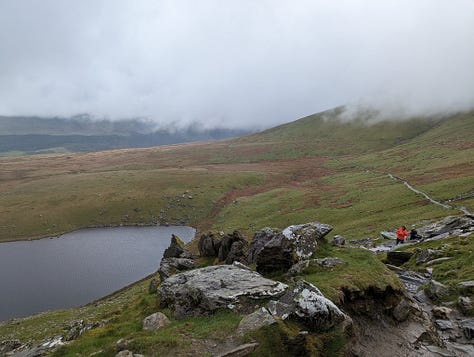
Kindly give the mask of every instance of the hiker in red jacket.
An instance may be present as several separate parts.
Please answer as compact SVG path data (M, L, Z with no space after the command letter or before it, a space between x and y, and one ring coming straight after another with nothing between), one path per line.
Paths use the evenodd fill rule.
M409 233L408 232L405 226L403 226L397 230L396 233L397 238L396 239L396 244L397 246L400 242L401 243L403 244L405 240Z

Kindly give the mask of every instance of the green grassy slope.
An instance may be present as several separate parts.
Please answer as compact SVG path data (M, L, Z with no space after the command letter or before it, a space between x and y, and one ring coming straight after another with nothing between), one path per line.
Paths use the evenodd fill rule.
M362 235L376 235L379 230L396 227L402 222L410 223L422 219L434 219L452 212L431 204L399 183L387 178L389 172L408 180L414 185L441 200L455 200L455 204L473 209L474 144L471 139L474 129L473 113L457 115L449 119L416 119L392 123L386 122L369 125L363 121L348 123L327 120L328 112L305 118L261 133L237 139L204 144L200 143L134 150L120 150L86 154L52 155L0 159L0 241L23 239L52 235L86 226L129 224L190 224L201 230L214 229L240 229L248 233L267 225L281 228L288 224L317 220L334 224L338 233L356 237Z
M0 241L22 239L51 235L85 226L128 224L190 224L200 231L240 229L248 238L257 230L265 226L281 227L315 220L334 225L332 234L342 234L348 239L378 236L381 230L392 229L403 223L417 225L460 212L434 205L387 176L391 172L439 200L474 210L474 141L474 112L431 120L426 118L369 125L364 119L350 123L338 122L336 110L312 116L250 136L225 141L132 150L119 150L85 154L51 155L0 159ZM88 355L101 351L103 356L115 355L115 342L120 338L132 338L131 350L148 354L206 352L206 346L223 342L233 332L241 317L231 312L225 312L214 317L173 320L170 326L155 333L141 331L141 320L157 309L155 296L147 294L145 280L99 303L80 308L47 313L24 320L0 324L0 339L17 338L38 341L57 334L71 321L82 319L94 321L109 319L107 326L89 332L72 344L58 351L57 355ZM349 263L328 272L306 270L303 277L318 286L329 297L340 304L343 291L363 291L370 286L380 291L401 289L401 283L369 251L335 248L328 244L321 246L317 255L341 257ZM289 324L281 324L257 332L253 337L261 344L258 355L277 355L288 354L280 342L293 338L296 330ZM343 335L323 336L314 341L316 350L335 350L334 355L343 355ZM463 255L439 272L439 279L449 278L453 271L466 261ZM462 278L472 278L472 271L467 269Z

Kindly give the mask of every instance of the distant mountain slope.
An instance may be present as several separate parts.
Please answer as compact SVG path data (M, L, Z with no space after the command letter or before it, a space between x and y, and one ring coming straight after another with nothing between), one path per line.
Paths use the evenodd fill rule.
M334 155L357 154L383 150L404 143L430 131L449 119L448 117L427 117L398 120L392 120L374 121L374 115L369 113L365 116L349 121L341 119L342 108L339 108L308 116L287 124L282 125L239 139L240 143L291 143L300 143L298 147L301 154L305 155L316 150L322 154ZM456 127L453 131L457 131Z
M0 117L0 155L29 154L63 152L88 152L124 148L139 148L197 141L217 140L247 134L249 131L225 129L199 130L193 126L179 131L168 129L155 130L152 123L139 120L129 120L113 122L106 120L94 121L87 117L76 117L71 119L51 118L19 117Z

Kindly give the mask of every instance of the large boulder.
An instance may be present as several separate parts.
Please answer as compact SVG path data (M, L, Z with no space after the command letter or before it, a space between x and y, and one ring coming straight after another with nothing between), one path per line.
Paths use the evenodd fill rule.
M216 236L212 233L207 233L209 234L203 234L200 239L198 243L198 247L199 253L201 257L217 257L220 248L221 240Z
M296 254L294 254L294 248L291 241L282 234L280 233L270 240L260 251L256 260L256 267L257 271L263 274L278 271L286 271L298 261Z
M185 248L185 245L183 241L177 236L173 234L172 235L170 245L164 252L163 257L164 258L186 258L190 259L192 258L192 254Z
M286 228L282 232L282 234L293 243L295 252L299 259L308 259L316 251L317 245L317 241L324 238L333 228L331 225L319 223L320 222L311 222L306 224L296 225L292 225Z
M311 222L300 225L293 225L286 228L280 233L277 231L267 228L259 232L254 237L248 255L248 263L256 262L258 272L267 273L277 271L286 271L297 262L309 258L317 249L318 240L323 239L333 228L329 225L316 222Z
M303 280L299 280L294 287L290 288L284 296L280 299L280 303L285 304L291 307L290 317L294 317L302 321L310 330L319 332L326 331L339 324L348 318L333 302L328 299L313 285ZM286 310L285 314L289 314Z
M227 234L222 238L218 252L218 260L227 262L225 264L231 264L235 261L243 262L245 254L244 251L247 245L247 241L245 239L238 231L235 231L231 234Z
M247 263L252 264L256 263L258 255L265 245L278 234L281 232L277 229L266 227L255 233L247 253Z
M220 309L231 309L244 310L255 303L255 300L281 296L287 289L287 285L263 277L256 272L230 265L211 266L182 273L170 277L159 286L157 293L161 306L171 308L175 317L180 318L191 316L209 315Z

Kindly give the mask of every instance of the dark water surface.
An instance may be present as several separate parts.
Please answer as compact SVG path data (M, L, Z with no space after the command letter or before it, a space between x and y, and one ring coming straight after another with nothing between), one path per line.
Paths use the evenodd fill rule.
M46 310L79 306L111 293L154 272L158 269L164 251L169 245L172 233L178 236L187 243L194 237L195 230L190 227L117 227L85 229L62 235L61 237L29 241L0 243L0 321L15 317L20 317Z

